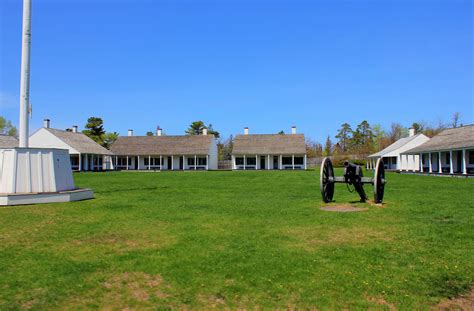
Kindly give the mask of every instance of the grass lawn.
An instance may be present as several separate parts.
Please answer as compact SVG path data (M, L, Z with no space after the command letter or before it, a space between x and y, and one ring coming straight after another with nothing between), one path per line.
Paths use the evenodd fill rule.
M449 297L455 297L469 291L474 283L474 180L404 175L388 173L384 208L355 203L370 210L356 213L339 213L320 211L322 204L319 189L319 173L313 171L247 172L75 173L77 186L94 188L96 199L82 202L0 208L0 309L106 309L181 308L205 309L231 307L274 309L292 308L349 309L365 308L382 309L394 306L401 309L428 308ZM336 185L335 199L342 205L358 199L357 193L349 193L343 184ZM372 198L372 186L366 186L366 190Z

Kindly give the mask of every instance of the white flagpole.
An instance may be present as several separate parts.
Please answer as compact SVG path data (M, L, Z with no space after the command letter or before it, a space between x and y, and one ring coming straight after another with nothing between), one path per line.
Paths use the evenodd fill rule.
M20 98L20 108L19 141L19 147L23 147L27 148L29 144L28 142L29 134L29 126L28 121L29 110L30 68L30 58L31 36L31 0L23 0L23 20L22 43L21 73Z

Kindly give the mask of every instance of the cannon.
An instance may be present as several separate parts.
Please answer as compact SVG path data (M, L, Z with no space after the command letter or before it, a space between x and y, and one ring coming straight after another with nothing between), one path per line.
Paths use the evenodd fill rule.
M363 177L363 171L361 166L353 164L348 161L344 161L344 176L334 176L334 169L330 158L326 157L322 161L320 173L320 188L323 201L327 203L332 201L335 187L335 183L344 183L347 185L349 192L357 191L362 202L364 202L368 199L364 189L364 184L373 184L374 202L377 203L382 203L384 194L384 189L386 181L385 178L385 168L382 159L378 159L374 174L374 178L367 177Z

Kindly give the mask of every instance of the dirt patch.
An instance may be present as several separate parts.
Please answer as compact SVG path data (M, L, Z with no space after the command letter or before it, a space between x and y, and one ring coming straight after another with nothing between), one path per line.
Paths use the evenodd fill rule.
M167 286L160 275L151 275L140 272L127 272L115 276L104 282L102 285L107 291L103 301L111 306L118 307L126 307L130 301L145 302L153 298L162 299L166 299L169 295L165 293Z
M445 300L441 302L436 306L431 309L434 310L463 310L470 311L474 310L474 288L471 288L470 292L467 294L456 298L450 299Z
M375 229L368 227L331 228L331 230L326 230L316 227L298 227L294 228L289 228L282 232L286 236L291 237L288 242L290 247L302 248L309 251L313 251L320 246L354 246L383 241L392 241L396 232L386 230Z
M357 212L366 211L369 209L367 208L360 208L352 206L326 206L319 208L323 211L336 212Z
M393 311L398 309L392 304L386 301L384 298L368 297L367 300L374 303L385 307L389 309L387 310Z

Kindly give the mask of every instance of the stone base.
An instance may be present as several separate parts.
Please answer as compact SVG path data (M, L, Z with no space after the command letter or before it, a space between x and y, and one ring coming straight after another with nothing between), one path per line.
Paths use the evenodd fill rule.
M85 200L94 198L93 191L89 189L77 189L73 190L49 193L26 193L4 194L0 193L0 206L25 205L33 204L52 203L56 203L78 201Z

